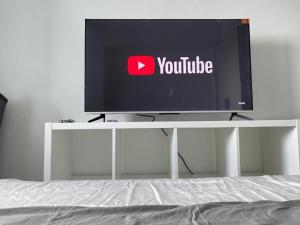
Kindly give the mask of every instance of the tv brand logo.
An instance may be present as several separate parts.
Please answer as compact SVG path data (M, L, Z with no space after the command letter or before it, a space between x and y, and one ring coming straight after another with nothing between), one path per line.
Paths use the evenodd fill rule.
M131 56L128 58L127 65L128 72L130 75L137 76L146 76L153 75L155 72L155 60L153 56Z
M167 57L157 57L157 60L159 68L159 73L162 74L209 74L213 73L214 66L212 61L206 61L200 60L200 56L196 56L194 60L190 60L189 57L180 57L178 61L173 61L167 60ZM128 59L128 74L136 76L147 76L155 74L155 58L152 56L130 56Z

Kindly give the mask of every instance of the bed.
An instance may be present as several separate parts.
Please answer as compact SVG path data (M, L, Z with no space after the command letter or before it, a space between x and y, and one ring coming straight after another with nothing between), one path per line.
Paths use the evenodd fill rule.
M103 180L55 181L49 182L35 182L10 179L0 180L0 224L300 224L300 185L300 176L273 176L206 178L172 180L166 179L158 180L119 180L115 181Z

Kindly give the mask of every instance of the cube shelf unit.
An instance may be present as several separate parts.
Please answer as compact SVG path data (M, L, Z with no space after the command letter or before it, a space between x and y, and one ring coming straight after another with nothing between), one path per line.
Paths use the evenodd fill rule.
M207 177L226 177L260 175L287 175L300 174L299 163L299 120L262 120L258 121L207 121L163 122L117 122L95 123L45 123L44 181L57 180L88 179L144 179L167 178L173 179ZM182 155L190 168L194 172L194 176L189 174L178 156L178 152ZM162 133L161 127L167 134Z

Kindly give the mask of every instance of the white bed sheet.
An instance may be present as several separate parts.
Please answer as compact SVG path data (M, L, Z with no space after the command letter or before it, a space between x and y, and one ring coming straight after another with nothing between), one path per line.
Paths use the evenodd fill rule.
M179 180L129 180L107 181L92 180L70 181L34 182L6 179L0 181L0 208L39 206L75 206L98 207L130 206L133 205L187 205L212 202L244 201L249 202L261 200L275 200L280 201L300 199L300 176L262 176L258 177L212 178L187 179Z

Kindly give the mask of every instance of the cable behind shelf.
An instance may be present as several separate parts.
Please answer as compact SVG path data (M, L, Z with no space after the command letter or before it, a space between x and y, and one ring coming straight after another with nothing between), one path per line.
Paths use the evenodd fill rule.
M182 161L185 167L189 172L192 176L194 174L190 168L188 166L183 156L178 152L178 155ZM155 121L156 117L152 115L144 114L135 114L138 116L143 117L152 118L152 121ZM169 136L168 135L164 128L161 128L161 130L164 134L165 136Z

